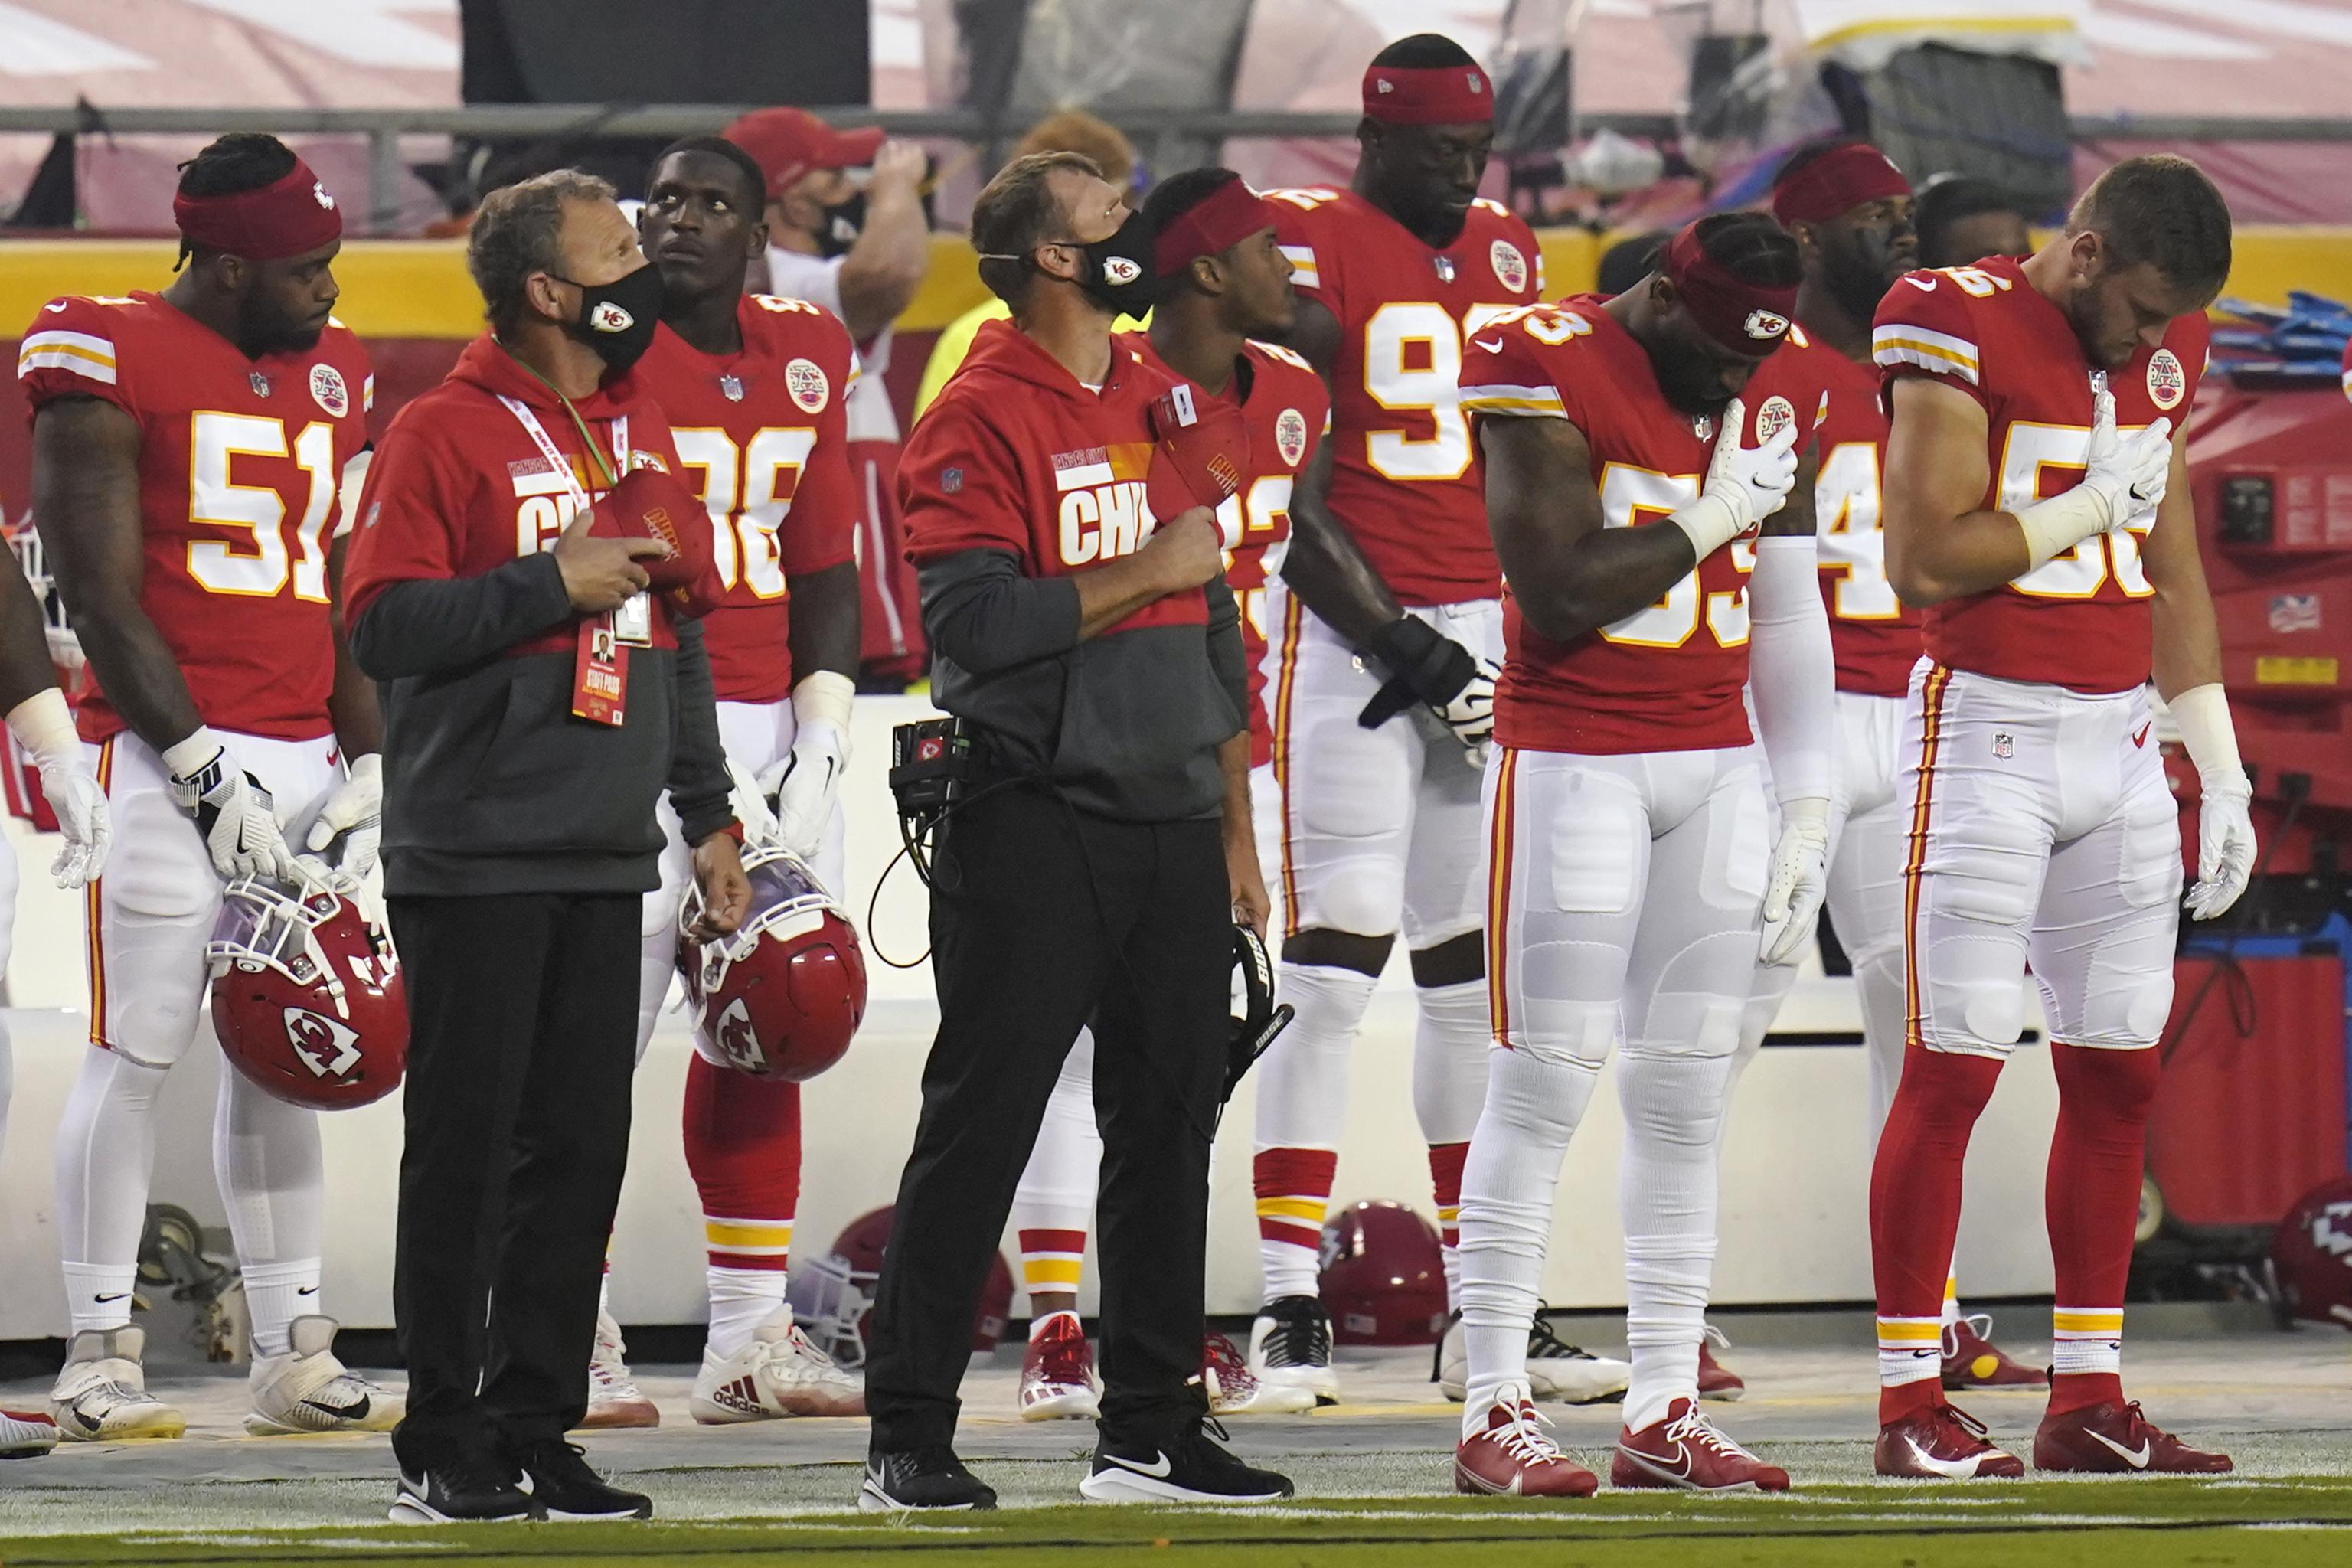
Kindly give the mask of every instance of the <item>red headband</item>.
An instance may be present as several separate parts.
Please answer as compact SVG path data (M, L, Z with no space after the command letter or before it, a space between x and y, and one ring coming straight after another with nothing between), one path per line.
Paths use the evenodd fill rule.
M1786 336L1796 300L1796 286L1773 287L1743 280L1706 255L1694 223L1679 232L1667 247L1663 267L1683 304L1704 332L1720 346L1746 355L1759 356L1772 352Z
M1196 258L1217 255L1248 237L1276 224L1274 207L1241 179L1235 177L1218 185L1212 193L1159 232L1155 242L1153 258L1155 274L1163 278L1176 272Z
M1772 216L1784 226L1794 221L1818 223L1832 220L1866 202L1911 195L1911 185L1898 169L1875 146L1857 142L1835 147L1802 166L1771 192Z
M257 189L221 195L194 196L179 194L173 200L176 226L190 244L257 261L286 258L321 247L341 238L343 226L334 201L309 166L298 158L292 170L276 181Z
M1397 68L1375 64L1366 68L1360 91L1364 115L1388 124L1416 125L1490 122L1494 115L1491 81L1475 62L1454 66L1425 68Z

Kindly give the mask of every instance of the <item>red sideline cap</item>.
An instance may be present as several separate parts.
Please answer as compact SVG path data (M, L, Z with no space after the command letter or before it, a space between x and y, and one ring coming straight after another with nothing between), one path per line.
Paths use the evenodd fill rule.
M1275 208L1239 177L1219 184L1210 194L1161 229L1155 240L1153 260L1155 276L1165 277L1178 271L1198 258L1218 255L1251 235L1276 225Z
M224 195L194 196L174 194L173 213L176 226L190 244L251 260L282 259L320 248L341 238L343 226L335 201L308 165L298 158L292 170L274 182L254 190Z
M750 154L767 174L769 198L778 198L809 172L862 167L871 163L886 134L878 126L842 132L803 110L780 106L746 114L727 127L722 135Z
M1780 288L1748 282L1707 257L1694 222L1677 233L1667 247L1663 267L1683 304L1704 332L1717 344L1740 354L1759 357L1770 353L1787 336L1798 290L1794 285Z
M1409 125L1491 122L1494 114L1491 81L1475 62L1462 65L1423 68L1399 68L1375 64L1367 68L1360 86L1364 115L1385 123Z
M1830 221L1867 202L1912 195L1910 183L1883 153L1867 142L1853 142L1835 147L1803 165L1783 182L1777 183L1771 194L1772 216L1784 226L1794 221L1819 223Z

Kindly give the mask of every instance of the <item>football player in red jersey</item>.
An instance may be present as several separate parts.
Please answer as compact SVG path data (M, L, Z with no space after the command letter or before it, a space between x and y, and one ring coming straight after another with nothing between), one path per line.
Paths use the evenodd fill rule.
M1885 154L1866 142L1832 139L1799 149L1775 172L1773 215L1798 241L1803 269L1789 354L1801 356L1828 389L1815 491L1822 582L1837 662L1838 741L1829 825L1827 908L1852 967L1862 1014L1874 1142L1902 1069L1904 1004L1901 880L1908 799L1897 782L1904 697L1921 648L1919 611L1903 604L1885 576L1880 496L1887 425L1869 339L1880 298L1917 263L1910 184ZM2044 1373L2014 1362L1990 1342L1990 1318L1959 1312L1956 1278L1948 1277L1943 1306L1942 1376L1947 1387L2044 1385ZM1790 963L1761 967L1743 1031L1740 1068L1753 1058L1797 974L1793 953Z
M1471 339L1460 395L1480 442L1493 533L1510 584L1495 758L1487 765L1491 899L1488 962L1496 1047L1465 1174L1460 1218L1467 1395L1454 1474L1461 1491L1588 1496L1598 1479L1554 1448L1538 1423L1526 1362L1562 1156L1621 1033L1617 1084L1626 1128L1618 1193L1625 1240L1632 1376L1611 1478L1617 1487L1783 1489L1789 1479L1713 1428L1695 1403L1717 1226L1718 1131L1757 962L1780 962L1808 935L1822 897L1834 728L1832 650L1816 570L1811 457L1823 389L1783 345L1800 278L1795 243L1761 214L1703 218L1671 239L1656 271L1620 297L1572 299L1502 319ZM1750 691L1781 819L1774 836L1743 690Z
M1328 395L1313 369L1292 351L1254 339L1289 331L1297 307L1289 262L1276 241L1276 210L1229 169L1203 168L1176 174L1155 187L1141 211L1155 235L1154 270L1163 290L1148 331L1118 336L1113 346L1242 409L1247 422L1249 463L1244 484L1216 511L1225 540L1226 579L1239 602L1250 701L1247 733L1228 743L1228 774L1246 767L1254 836L1228 829L1225 850L1237 915L1264 933L1268 916L1266 878L1279 824L1279 795L1271 766L1272 731L1265 708L1264 593L1289 547L1293 495L1302 471L1328 468ZM1097 1416L1098 1384L1076 1309L1082 1256L1095 1201L1102 1148L1093 1107L1093 1035L1082 1030L1058 1078L1036 1142L1015 1194L1013 1215L1033 1318L1018 1405L1024 1420ZM1208 1390L1213 1415L1312 1409L1315 1395L1301 1387L1258 1384L1227 1347L1210 1362L1217 1375ZM1352 551L1343 535L1332 548Z
M638 225L645 249L664 279L663 321L636 374L667 415L679 458L706 502L726 600L700 622L747 841L776 841L810 866L828 890L844 888L844 829L836 795L849 755L849 721L858 650L858 581L853 541L859 517L845 442L844 405L859 372L847 331L835 317L804 301L744 293L747 268L767 245L761 166L728 140L700 136L673 144L656 160ZM861 1386L795 1328L784 1291L801 1169L800 1084L750 1077L709 1056L699 1041L688 1071L683 1118L686 1157L704 1208L709 1333L688 1406L698 1422L722 1424L793 1415L863 1414ZM638 1035L641 1057L677 973L678 907L692 876L689 854L667 801L661 888L646 896ZM586 1427L657 1425L657 1412L631 1382L617 1322L601 1309Z
M1542 296L1541 256L1526 224L1476 194L1493 139L1491 83L1453 39L1423 33L1383 48L1363 77L1359 163L1349 189L1272 192L1301 303L1287 342L1323 374L1334 398L1330 479L1306 481L1370 563L1331 552L1304 528L1267 599L1275 769L1285 809L1278 881L1284 915L1280 990L1297 1013L1260 1068L1254 1158L1265 1303L1252 1328L1250 1363L1258 1376L1336 1398L1328 1320L1317 1298L1318 1247L1345 1118L1349 1050L1378 977L1402 933L1420 1002L1412 1095L1430 1163L1454 1301L1454 1221L1463 1154L1476 1118L1487 1050L1477 767L1492 727L1492 685L1501 650L1500 581L1457 384L1465 331ZM1550 1392L1588 1399L1622 1388L1625 1369L1559 1345L1545 1334L1537 1373Z
M34 504L41 538L97 683L81 700L78 721L112 807L118 837L107 875L89 889L91 1051L68 1098L56 1143L59 1231L72 1340L52 1401L61 1430L73 1438L179 1436L184 1416L146 1392L130 1308L155 1145L154 1097L195 1034L206 990L205 949L226 879L321 874L295 863L304 847L339 856L338 874L357 880L373 866L379 826L381 721L373 689L346 657L337 608L339 479L363 445L373 380L364 349L331 315L341 222L331 195L292 153L270 136L228 135L185 165L174 203L186 268L163 292L50 300L23 337L18 369L34 411ZM223 1071L214 1152L252 1321L252 1431L386 1429L401 1415L401 1401L340 1366L320 1297L323 1192L317 1117Z
M1926 654L1908 695L1904 769L1912 792L1905 879L1907 1055L1874 1163L1870 1202L1882 1383L1879 1472L1949 1479L2022 1471L1941 1393L1938 1304L1954 1239L1968 1136L2023 1026L2022 978L2029 966L2039 987L2061 1100L2048 1171L2047 1215L2056 1283L2053 1385L2032 1458L2042 1470L2217 1472L2231 1466L2153 1427L2120 1391L2122 1308L2141 1186L2146 1123L2161 1072L2155 1047L2168 1014L2182 878L2177 812L2153 738L2149 679L2169 708L2203 786L2193 917L2218 917L2244 891L2253 858L2249 795L2224 695L2216 619L2200 565L2180 426L2207 359L2206 307L2221 288L2231 258L2231 217L2213 184L2186 159L2146 156L2116 163L2077 201L2063 233L2030 258L1906 275L1877 309L1873 342L1892 406L1884 498L1887 572L1905 600L1926 606Z

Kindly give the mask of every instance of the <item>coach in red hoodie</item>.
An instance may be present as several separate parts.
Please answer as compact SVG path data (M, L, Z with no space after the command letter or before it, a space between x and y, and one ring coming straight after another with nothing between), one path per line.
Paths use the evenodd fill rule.
M493 329L467 346L446 382L403 409L382 442L362 495L344 580L353 657L380 685L384 714L384 885L412 1016L394 1292L396 1321L411 1381L406 1415L393 1436L402 1474L392 1518L415 1521L522 1517L645 1517L649 1500L604 1484L563 1436L583 1415L601 1266L625 1161L637 1002L640 899L657 883L656 801L667 786L693 851L709 931L732 931L747 900L701 632L653 594L636 557L666 553L650 540L590 537L590 506L635 468L677 469L667 420L629 374L657 323L661 285L604 182L565 170L491 194L470 231L468 261ZM681 489L671 504L699 521L700 505ZM624 496L669 481L641 474Z

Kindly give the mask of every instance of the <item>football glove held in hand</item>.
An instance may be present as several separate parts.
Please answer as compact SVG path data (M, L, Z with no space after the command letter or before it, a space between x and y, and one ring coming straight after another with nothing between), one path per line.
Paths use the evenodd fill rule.
M215 869L227 881L253 876L289 884L299 879L294 858L284 840L269 792L251 774L236 767L210 729L203 727L163 752L174 803L194 820Z
M1418 700L1429 708L1467 749L1474 765L1483 761L1482 751L1492 733L1494 689L1500 668L1414 616L1405 616L1375 634L1368 651L1391 671L1391 677L1359 713L1359 724L1374 730Z

